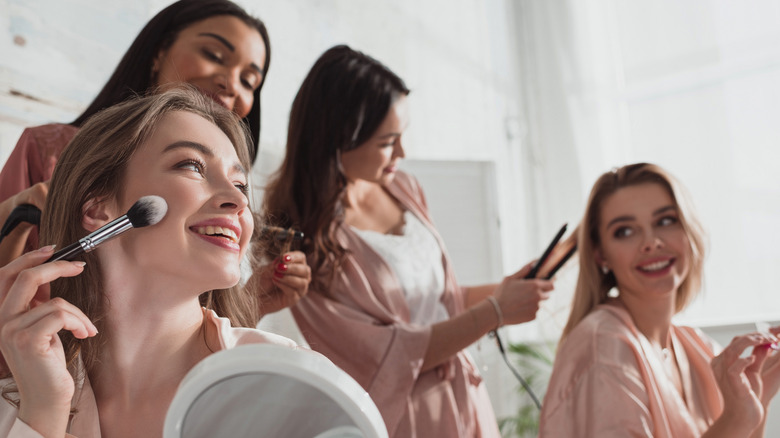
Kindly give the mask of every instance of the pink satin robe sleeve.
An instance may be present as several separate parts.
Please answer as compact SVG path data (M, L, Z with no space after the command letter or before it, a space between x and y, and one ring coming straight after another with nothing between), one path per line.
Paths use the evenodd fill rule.
M51 177L56 163L61 153L79 129L67 124L48 124L25 129L17 143L0 172L0 202L1 202L38 183L48 181ZM36 228L31 233L24 251L29 251L38 248L38 234Z
M79 129L71 125L59 124L49 124L25 129L12 152L0 172L0 202L37 183L49 180L52 175L56 162L65 147Z
M540 425L540 437L667 437L672 438L699 437L718 417L722 410L722 401L709 362L715 354L715 346L700 332L690 328L673 326L672 337L681 374L685 398L681 396L665 372L659 355L645 337L636 329L629 314L623 309L608 305L600 305L573 330L560 346L555 362L553 373L544 399Z
M369 393L381 412L391 437L415 438L441 437L499 437L497 425L484 385L467 353L462 351L435 369L421 374L421 368L431 335L431 327L409 323L409 310L400 285L394 273L381 257L347 226L339 226L336 232L338 242L350 252L327 290L312 289L292 310L297 323L311 348L322 353L358 381ZM418 216L444 247L429 218L421 188L411 176L399 172L387 190L405 207ZM451 316L462 312L465 304L463 290L458 286L444 250L441 258L445 271L445 291L441 299ZM319 274L326 278L333 272L326 267Z

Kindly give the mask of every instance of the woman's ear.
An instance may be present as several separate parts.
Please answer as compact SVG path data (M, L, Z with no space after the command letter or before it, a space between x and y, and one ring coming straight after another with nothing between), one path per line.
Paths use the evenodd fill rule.
M153 62L151 68L151 75L153 76L159 72L162 54L162 52L158 52L157 56L153 59Z
M151 87L156 87L157 83L158 75L165 55L165 51L160 50L155 57L152 62L151 68L149 73L150 75L149 79Z
M604 266L605 262L605 261L601 253L600 249L596 248L593 253L595 262L600 266Z
M104 198L92 198L87 201L82 208L82 226L86 231L91 232L95 231L115 218L118 217L114 211L113 202L109 202L107 198L103 197Z

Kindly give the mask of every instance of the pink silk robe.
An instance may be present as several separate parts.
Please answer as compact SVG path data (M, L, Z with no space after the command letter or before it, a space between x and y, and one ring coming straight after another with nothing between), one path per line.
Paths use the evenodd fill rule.
M49 124L25 129L12 152L0 172L0 203L37 183L48 181L51 177L56 163L63 150L79 129L71 125L61 124ZM38 232L35 228L31 233L26 246L26 252L38 248Z
M499 437L496 419L482 380L468 354L463 350L435 369L421 373L421 368L430 338L431 327L410 324L409 310L396 275L382 258L349 227L342 225L336 231L337 239L349 252L341 269L337 272L328 291L312 289L291 311L311 348L323 354L348 373L367 390L380 410L391 437L414 438L447 437ZM414 213L433 232L443 249L443 243L432 225L421 188L413 177L399 172L387 189L404 207ZM449 260L442 249L442 261L445 271L445 290L441 299L451 316L464 311L464 290L457 285ZM326 266L318 274L327 278L332 271Z
M297 348L296 343L290 339L277 335L252 328L232 327L228 319L219 317L211 310L204 309L205 336L208 340L208 345L219 345L221 350L233 348L240 345L266 343L288 346L292 348ZM94 394L89 383L90 379L86 378L77 383L73 404L77 411L73 417L67 435L84 438L101 438L98 410ZM6 400L0 398L0 436L12 438L42 438L42 436L17 417L18 410ZM11 382L11 378L0 381L0 388Z
M559 349L541 413L540 437L637 437L676 438L699 437L720 415L724 406L709 363L715 354L713 343L700 331L687 327L672 326L672 339L681 374L685 398L681 396L665 372L658 352L637 329L627 311L613 305L599 305L570 333Z

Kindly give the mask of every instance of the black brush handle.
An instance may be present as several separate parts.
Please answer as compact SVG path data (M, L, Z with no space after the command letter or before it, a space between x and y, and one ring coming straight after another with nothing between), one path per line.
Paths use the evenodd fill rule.
M77 257L85 252L81 245L80 241L72 244L58 251L49 258L46 263L59 260L63 260L72 261Z
M91 252L101 244L118 236L122 233L133 228L131 223L126 214L105 225L74 243L64 248L53 255L47 262L58 260L72 260L82 253Z

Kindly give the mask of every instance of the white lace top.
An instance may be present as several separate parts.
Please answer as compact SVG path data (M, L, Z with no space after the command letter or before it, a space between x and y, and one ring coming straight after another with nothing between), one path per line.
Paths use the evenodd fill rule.
M407 210L404 214L405 225L401 235L379 233L374 231L362 230L352 227L355 232L375 251L379 254L395 273L400 283L410 310L410 319L413 324L428 325L448 319L449 315L441 300L444 289L444 271L442 263L442 250L433 234L413 213Z

